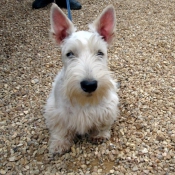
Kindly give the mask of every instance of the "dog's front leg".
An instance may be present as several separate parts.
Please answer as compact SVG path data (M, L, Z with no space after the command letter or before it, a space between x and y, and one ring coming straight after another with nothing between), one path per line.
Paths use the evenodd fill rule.
M62 154L69 151L71 146L73 145L73 140L75 136L75 133L71 130L68 129L68 128L58 125L57 127L55 126L50 132L50 141L49 152L53 154L58 153L58 154Z

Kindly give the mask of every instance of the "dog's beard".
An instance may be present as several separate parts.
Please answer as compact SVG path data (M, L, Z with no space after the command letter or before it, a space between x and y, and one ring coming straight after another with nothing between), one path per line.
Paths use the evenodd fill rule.
M112 88L113 84L108 80L107 80L102 83L99 83L98 87L97 88L94 92L88 93L84 92L80 87L78 88L74 86L68 86L67 89L66 94L69 98L72 104L78 103L78 104L83 106L87 104L94 105L95 105L99 104L102 99L108 95L108 91Z

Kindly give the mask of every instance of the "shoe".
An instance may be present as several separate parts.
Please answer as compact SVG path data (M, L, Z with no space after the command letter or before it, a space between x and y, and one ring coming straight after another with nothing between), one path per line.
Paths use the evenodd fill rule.
M35 0L32 4L32 8L37 9L42 8L55 1L53 0ZM82 8L81 4L77 1L75 0L69 0L70 2L70 6L71 10L78 10ZM67 5L66 0L56 0L56 4L60 7L65 8L67 8Z
M32 4L32 8L37 9L42 8L53 2L55 0L35 0Z
M76 0L69 0L70 2L70 9L73 10L78 10L82 8L81 4ZM56 4L60 7L65 8L67 8L67 5L66 0L56 0Z
M82 8L81 4L77 1L75 0L70 0L70 8L73 10L78 10ZM66 5L66 7L67 7L67 6Z

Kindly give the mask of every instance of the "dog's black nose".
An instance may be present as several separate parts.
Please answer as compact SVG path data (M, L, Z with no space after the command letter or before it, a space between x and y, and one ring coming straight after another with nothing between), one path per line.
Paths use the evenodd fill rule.
M84 92L88 92L89 93L94 92L97 88L97 81L95 80L84 80L79 84L81 84L81 88L82 88Z

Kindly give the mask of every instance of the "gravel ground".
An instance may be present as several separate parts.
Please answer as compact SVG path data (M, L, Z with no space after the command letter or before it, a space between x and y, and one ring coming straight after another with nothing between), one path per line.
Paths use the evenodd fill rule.
M0 13L0 62L1 74L0 129L1 138L0 143L0 174L15 175L31 174L48 175L84 175L110 174L127 175L175 175L175 0L80 0L83 6L82 10L76 11L72 11L73 21L79 29L87 29L87 24L93 20L109 3L115 6L117 19L116 36L113 46L109 50L109 66L120 83L119 95L120 97L120 117L113 126L112 131L112 138L108 142L97 145L92 144L84 137L76 142L72 147L70 152L62 156L50 156L48 152L48 133L43 116L43 108L51 88L51 84L56 74L62 66L60 60L60 50L49 40L49 17L50 5L45 8L37 10L32 10L31 7L32 0L1 0Z

